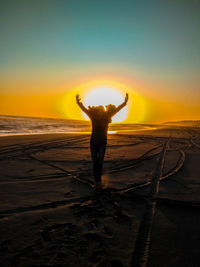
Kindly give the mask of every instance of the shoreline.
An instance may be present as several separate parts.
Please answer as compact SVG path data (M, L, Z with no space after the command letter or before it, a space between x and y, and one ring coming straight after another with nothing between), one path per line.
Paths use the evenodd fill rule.
M68 135L73 134L71 135L76 134L90 134L90 132L57 132L53 133L18 133L4 134L0 134L0 138L3 137L8 137L23 136L33 136L48 135Z
M0 134L0 137L16 136L20 136L39 135L52 135L57 134L55 135L64 134L87 134L85 135L91 134L91 131L73 132L74 131L70 132L58 132L36 133L16 133ZM109 129L108 134L117 134L129 132L129 133L133 132L148 131L156 130L159 128L157 127L151 127L147 126L147 127L139 129L135 129L117 130L110 130Z

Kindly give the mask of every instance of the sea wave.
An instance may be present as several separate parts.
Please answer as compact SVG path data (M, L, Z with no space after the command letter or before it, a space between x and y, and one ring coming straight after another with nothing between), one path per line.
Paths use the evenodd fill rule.
M75 133L86 132L90 131L90 125L88 122L82 121L67 120L63 119L40 118L31 117L11 116L5 116L1 115L0 118L0 136L11 135L33 134L37 134L60 133Z
M74 133L89 134L91 131L91 126L89 121L83 121L62 119L42 118L30 117L14 116L10 116L0 115L0 136L17 135L43 134L62 133ZM157 128L153 125L132 124L122 123L114 123L110 124L108 134L119 133L128 134L133 133L139 131L145 131L154 130Z

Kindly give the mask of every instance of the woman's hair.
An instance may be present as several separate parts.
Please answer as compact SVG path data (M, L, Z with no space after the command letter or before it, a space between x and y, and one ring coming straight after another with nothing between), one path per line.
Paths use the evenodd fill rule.
M110 117L108 121L108 118L107 113L103 106L101 105L97 106L88 106L88 109L94 120L105 122L107 122L105 121L111 122L111 121Z
M101 105L97 106L88 106L88 109L89 111L97 113L102 112L102 113L106 111L105 110L103 106Z
M106 105L106 110L107 112L111 112L115 110L116 108L116 106L112 104L108 104L110 105Z

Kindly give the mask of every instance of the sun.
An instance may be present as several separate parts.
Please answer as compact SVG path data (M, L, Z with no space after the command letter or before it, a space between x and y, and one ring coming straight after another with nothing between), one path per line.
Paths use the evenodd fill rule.
M147 112L150 108L147 103L146 99L141 95L133 88L129 86L115 81L109 80L96 80L89 82L85 83L73 88L62 94L56 99L55 103L55 107L58 113L61 117L74 120L89 120L89 118L84 114L76 103L76 95L79 94L83 103L86 107L91 106L104 105L113 104L117 106L121 104L124 100L126 93L128 93L129 99L127 105L118 113L114 116L112 122L135 123L141 123L145 121L148 115Z
M105 107L109 104L113 104L117 106L121 104L124 100L124 96L118 91L112 88L103 88L99 87L101 88L95 88L86 94L83 98L83 102L86 107L91 106L95 106L102 105ZM127 116L127 107L124 107L121 111L116 114L112 119L113 122L121 122L125 120ZM83 112L83 116L88 119L87 115L84 113Z

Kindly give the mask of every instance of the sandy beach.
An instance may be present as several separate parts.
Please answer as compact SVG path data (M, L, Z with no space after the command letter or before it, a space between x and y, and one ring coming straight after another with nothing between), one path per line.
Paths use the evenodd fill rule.
M0 261L2 267L17 266L67 266L71 267L102 266L140 266L141 262L147 261L147 267L183 267L200 266L199 252L200 248L200 181L199 177L200 169L200 127L162 126L152 130L117 133L109 135L102 180L105 186L104 190L97 192L93 190L93 178L91 160L89 148L89 134L49 134L6 136L0 138L0 162L1 166L0 177Z

